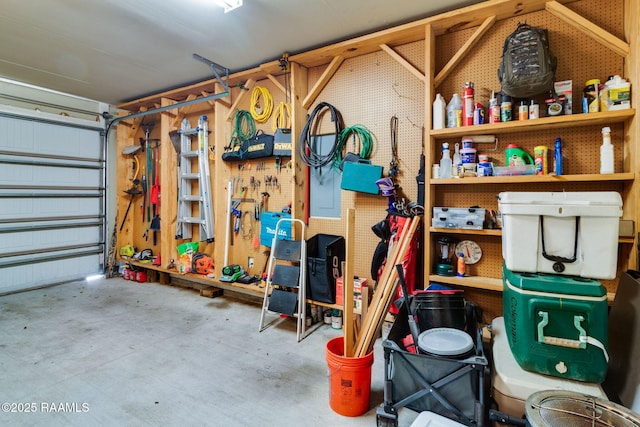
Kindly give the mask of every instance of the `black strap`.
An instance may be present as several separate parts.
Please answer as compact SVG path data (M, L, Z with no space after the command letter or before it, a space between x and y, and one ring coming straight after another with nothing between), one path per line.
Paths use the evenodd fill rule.
M554 262L565 263L572 263L576 261L577 257L578 234L579 226L579 221L580 217L578 216L575 217L575 224L574 247L574 252L572 258L567 258L559 256L554 255L550 255L546 253L545 243L544 222L542 214L539 218L540 218L541 239L542 249L542 254L544 258Z

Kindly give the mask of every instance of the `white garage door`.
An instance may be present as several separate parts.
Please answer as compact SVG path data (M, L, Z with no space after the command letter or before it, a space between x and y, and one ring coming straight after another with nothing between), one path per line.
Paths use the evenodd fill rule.
M105 170L103 137L99 128L65 123L0 112L0 294L81 279L90 275L102 273L105 247L104 206L104 176Z

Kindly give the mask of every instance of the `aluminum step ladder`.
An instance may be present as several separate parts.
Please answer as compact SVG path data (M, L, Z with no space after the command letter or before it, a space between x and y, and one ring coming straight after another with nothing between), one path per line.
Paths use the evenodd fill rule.
M191 128L189 120L185 118L181 123L180 138L180 149L178 153L178 204L176 224L176 239L191 239L193 224L199 224L199 241L214 242L214 223L209 163L208 156L209 156L208 127L207 116L201 116L198 120L197 128ZM197 170L193 171L193 158L197 158ZM193 214L196 202L198 205L197 216ZM197 186L198 194L193 193Z
M306 255L305 224L301 219L283 218L277 222L274 236L272 241L271 250L267 271L267 278L260 320L259 332L276 323L278 319L283 320L281 314L296 318L297 341L299 342L305 337L306 329ZM292 229L295 222L301 224L301 231L300 240L279 239L280 231L287 222L291 223ZM267 316L275 317L266 324Z

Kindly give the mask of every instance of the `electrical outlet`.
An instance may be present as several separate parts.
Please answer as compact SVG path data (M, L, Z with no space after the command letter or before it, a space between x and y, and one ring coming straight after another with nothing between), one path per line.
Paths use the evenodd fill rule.
M252 257L248 257L248 269L250 269L254 267L254 258Z

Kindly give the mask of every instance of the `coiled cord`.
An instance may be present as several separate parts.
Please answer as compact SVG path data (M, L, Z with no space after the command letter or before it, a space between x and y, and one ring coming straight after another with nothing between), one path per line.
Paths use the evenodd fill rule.
M278 129L284 129L291 128L291 105L286 102L280 102L273 113L272 124L272 129L274 132Z
M362 159L368 159L372 153L373 147L373 137L370 131L365 126L358 124L345 128L340 132L336 154L334 158L334 166L338 168L343 158L343 151L350 137L353 137L354 142L358 142L360 147L360 152L359 157Z
M299 156L300 160L307 166L312 167L322 167L330 163L334 158L337 151L340 134L344 127L342 118L340 112L333 106L325 102L320 102L309 115L301 134L298 146ZM312 135L318 128L319 124L317 121L323 110L329 110L331 114L331 120L334 124L335 132L335 137L333 146L327 154L323 155L317 152L313 143L313 138L317 135Z
M249 111L239 109L236 112L234 119L234 126L229 146L225 147L226 149L232 148L237 145L242 144L242 141L252 138L256 133L256 125Z
M253 118L260 123L265 123L272 114L274 102L271 94L268 89L259 86L255 86L252 91L251 96L251 100L250 111Z

